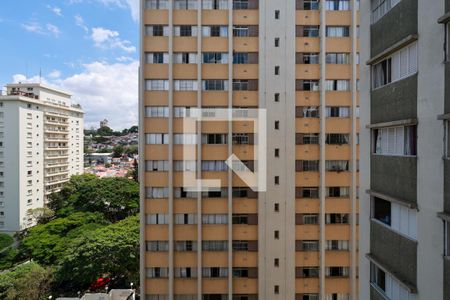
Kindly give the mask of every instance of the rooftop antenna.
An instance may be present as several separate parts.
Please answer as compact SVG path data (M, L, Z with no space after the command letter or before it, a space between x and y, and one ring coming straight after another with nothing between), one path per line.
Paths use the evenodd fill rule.
M41 84L42 74L42 70L40 67L39 74L39 84Z

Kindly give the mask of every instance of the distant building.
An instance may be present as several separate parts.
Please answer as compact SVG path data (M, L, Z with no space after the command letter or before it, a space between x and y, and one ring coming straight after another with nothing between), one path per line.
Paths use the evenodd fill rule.
M6 95L0 96L0 231L18 231L34 225L34 220L28 213L28 209L43 208L50 194L59 191L63 184L68 181L71 175L83 173L83 111L80 106L71 104L71 95L66 92L52 88L42 84L32 83L21 83L6 85Z
M95 160L98 164L99 163L105 164L112 163L112 153L93 153L86 155L85 159L89 162L89 161L94 162Z
M100 128L104 127L108 127L108 120L106 119L102 120L104 121L100 121Z
M135 291L130 289L114 289L107 293L88 293L84 295L81 299L77 297L73 298L69 298L63 297L58 298L55 300L135 300Z

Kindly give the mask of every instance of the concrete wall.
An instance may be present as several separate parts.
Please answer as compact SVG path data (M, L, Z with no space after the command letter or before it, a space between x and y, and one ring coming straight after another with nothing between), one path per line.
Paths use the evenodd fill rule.
M375 221L371 221L371 229L370 233L371 243L371 254L381 263L388 268L390 272L396 274L396 276L405 281L415 285L417 281L417 243L396 233Z
M444 299L450 299L450 261L448 258L444 258Z
M375 288L371 287L370 288L370 299L373 300L385 300L385 298L381 295L380 294Z
M371 94L371 122L374 123L386 122L411 118L417 118L417 75L415 75L390 84L372 91Z
M371 57L375 56L387 48L411 34L417 33L417 12L418 0L402 0L379 21L371 26Z
M448 213L450 213L450 160L444 160L444 211Z
M391 156L371 155L371 189L397 198L403 199L412 203L417 203L417 158L413 157Z
M445 104L445 113L450 113L450 62L449 62L445 63Z

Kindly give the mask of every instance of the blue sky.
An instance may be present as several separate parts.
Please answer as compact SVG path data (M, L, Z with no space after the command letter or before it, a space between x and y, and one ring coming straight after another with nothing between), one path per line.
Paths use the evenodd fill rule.
M85 119L86 127L97 126L101 119L107 118L114 129L121 129L137 123L137 106L138 30L138 0L1 0L0 11L0 86L16 81L39 81L39 73L42 73L42 82L73 92L74 101L82 105L86 113Z

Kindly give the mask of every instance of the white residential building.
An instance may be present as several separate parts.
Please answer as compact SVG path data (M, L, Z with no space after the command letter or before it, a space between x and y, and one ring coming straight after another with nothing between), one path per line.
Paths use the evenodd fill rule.
M55 89L42 84L30 83L20 83L6 85L6 95L0 95L0 231L18 231L34 225L34 221L27 211L45 206L48 195L59 190L64 182L68 181L71 175L83 173L83 111L80 106L71 104L71 95L66 92Z

